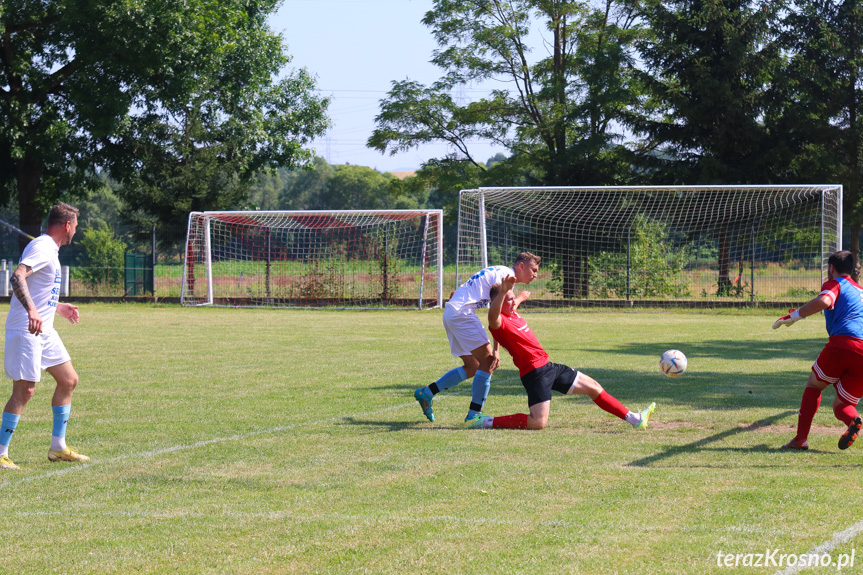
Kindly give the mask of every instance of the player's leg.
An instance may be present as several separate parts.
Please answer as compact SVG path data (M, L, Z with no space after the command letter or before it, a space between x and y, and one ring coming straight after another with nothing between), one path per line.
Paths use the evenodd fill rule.
M467 322L468 334L473 333L475 326L470 326L470 320L466 320L466 314L454 312L448 306L443 313L443 322L450 345L452 355L461 358L463 366L449 370L437 380L428 386L416 389L414 393L414 397L420 405L424 415L431 421L435 420L432 404L433 397L437 394L459 384L466 379L474 376L479 363L471 355L470 339L467 348L463 342L465 326ZM478 321L474 314L473 319Z
M58 365L54 365L46 368L49 373L56 381L56 386L52 401L53 420L51 444L48 454L49 460L53 462L64 461L84 462L89 461L89 457L66 445L66 429L71 410L72 397L79 380L78 375L70 361L66 361Z
M818 364L817 360L809 377L801 401L801 406L798 415L798 420L797 433L793 439L781 447L784 449L808 449L808 437L814 417L820 405L822 391L832 383L819 378L822 377L827 377L820 369L816 370L815 368ZM823 375L816 375L819 371Z
M859 366L862 358L849 350L842 350L844 371L839 382L835 383L836 395L833 404L834 415L848 427L839 439L838 444L839 449L847 449L856 441L863 425L863 418L860 417L856 407L863 395L863 375Z
M629 423L637 429L645 429L655 409L655 402L651 403L646 409L640 412L632 412L604 389L596 380L579 371L566 394L584 394L589 396L598 407L611 414Z
M13 380L12 393L4 408L0 422L0 468L9 469L19 469L8 456L11 439L25 407L33 396L36 384L41 378L42 337L33 337L28 332L6 331L4 365L6 377Z
M544 428L547 424L549 414L552 388L556 385L561 389L568 389L575 376L572 369L552 363L547 364L535 369L521 377L522 384L527 394L529 410L529 414L519 413L503 416L487 417L482 420L482 427L500 429L524 429L539 430Z
M476 362L477 366L472 382L472 397L468 413L464 421L468 422L482 415L482 409L488 395L490 387L490 383L494 362L493 348L491 343L487 342L483 345L471 350L471 354Z
M0 469L18 469L18 466L13 463L8 454L12 437L16 429L24 408L33 396L35 389L35 382L23 380L14 380L12 393L4 408L0 425Z

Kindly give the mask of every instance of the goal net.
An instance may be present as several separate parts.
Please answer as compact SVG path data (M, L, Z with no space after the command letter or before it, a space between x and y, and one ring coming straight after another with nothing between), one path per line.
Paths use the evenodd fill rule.
M442 306L442 210L345 210L341 211L272 211L192 212L189 217L181 300L187 306L205 305L255 307L325 307L362 308L408 307L423 308Z
M826 258L842 245L842 187L838 185L809 185L803 186L562 187L556 188L485 188L460 191L457 260L457 285L486 265L511 264L518 253L527 250L543 258L539 276L531 285L531 302L549 305L657 305L672 302L686 305L783 304L804 302L816 295L826 277Z

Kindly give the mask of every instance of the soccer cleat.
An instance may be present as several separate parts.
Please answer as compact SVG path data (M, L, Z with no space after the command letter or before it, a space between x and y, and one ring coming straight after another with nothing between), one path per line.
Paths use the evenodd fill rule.
M781 446L781 449L805 450L809 449L808 441L804 440L803 442L799 442L795 437L792 440L785 444Z
M414 397L419 403L424 415L428 418L429 421L434 422L435 418L434 413L432 409L432 400L426 398L422 392L422 388L415 390Z
M479 429L483 428L483 422L490 417L492 417L480 412L472 419L466 420L464 424L464 429Z
M52 462L58 462L62 461L67 462L87 462L91 459L87 456L79 453L75 449L67 446L64 450L60 451L48 450L48 459Z
M21 469L6 455L2 455L4 456L0 456L0 469L5 469L16 470Z
M861 429L863 426L863 420L858 415L849 426L845 433L841 436L838 442L838 448L842 450L846 449L852 445L857 438Z
M656 405L653 401L649 406L640 413L641 418L639 423L634 427L637 429L647 429L650 418L655 410Z

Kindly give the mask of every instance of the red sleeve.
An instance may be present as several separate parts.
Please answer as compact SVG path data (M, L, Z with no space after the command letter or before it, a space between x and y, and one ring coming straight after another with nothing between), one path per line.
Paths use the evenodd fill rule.
M834 280L829 280L823 284L819 295L826 295L830 300L830 304L829 309L832 309L838 296L839 296L841 287L838 281Z

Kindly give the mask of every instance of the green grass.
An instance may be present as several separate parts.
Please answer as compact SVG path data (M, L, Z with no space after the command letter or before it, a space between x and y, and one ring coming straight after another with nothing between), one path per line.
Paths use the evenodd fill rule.
M454 366L438 312L359 312L187 309L169 306L82 304L81 325L58 324L80 378L69 426L69 442L93 458L89 465L50 464L46 458L50 429L50 378L40 383L16 433L9 453L23 471L0 473L0 507L4 534L1 573L671 573L772 573L780 570L717 567L716 553L807 552L859 521L853 505L863 494L860 478L863 444L841 453L835 445L843 426L832 417L830 390L816 418L809 453L788 453L776 449L791 437L808 369L826 339L822 319L812 318L774 332L769 327L779 311L525 313L553 360L583 370L634 411L655 400L658 406L651 429L639 433L582 397L553 397L549 427L540 432L459 429L469 402L469 383L435 399L436 424L424 420L411 392ZM493 379L486 411L500 415L527 411L526 397L507 357ZM674 381L658 373L658 356L668 348L682 349L689 359L688 373ZM854 539L833 549L834 556L855 549Z

